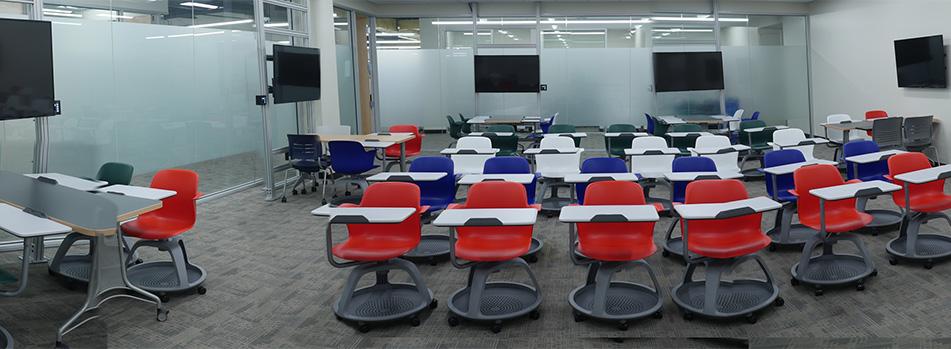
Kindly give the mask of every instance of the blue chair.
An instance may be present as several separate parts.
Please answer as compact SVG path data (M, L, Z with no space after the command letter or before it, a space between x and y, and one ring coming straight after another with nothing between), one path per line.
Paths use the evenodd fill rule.
M330 155L330 161L331 167L334 172L345 176L344 180L345 186L345 197L337 200L333 203L338 204L346 202L351 203L359 203L360 197L351 196L350 187L351 183L361 189L365 189L368 185L365 179L358 177L360 175L377 167L374 163L376 150L366 150L360 142L354 141L332 141L328 144Z
M317 182L319 173L323 173L321 185L322 189L322 198L325 191L326 185L326 181L329 176L329 161L323 155L322 145L319 136L315 135L288 134L288 152L286 156L291 168L286 169L284 175L284 183L282 187L282 192L281 201L286 202L286 192L288 173L292 169L298 171L299 175L298 179L292 187L292 195L298 195L297 187L302 185L305 187L301 190L301 194L307 194L306 183L308 177L312 178L314 184L312 190L316 191Z
M581 173L627 173L628 169L624 160L618 158L606 157L600 158L589 158L583 162L580 169ZM589 183L576 183L576 190L579 205L584 203L584 193Z
M876 162L863 164L847 163L846 171L848 179L859 179L863 181L879 180L888 181L884 176L888 173L887 164L887 160L883 160ZM843 153L845 158L853 156L877 152L880 150L878 146L874 141L868 140L855 140L848 143L843 146ZM856 174L856 166L858 171Z
M759 120L760 113L759 111L755 111L751 116L750 118L741 118L741 122L742 121Z
M672 172L716 172L717 170L715 163L712 159L705 157L698 156L694 157L680 157L673 160L672 167ZM672 183L673 189L672 202L684 202L686 187L690 182L676 181Z
M651 116L647 113L645 113L646 121L647 133L654 135L655 133L655 122L652 116Z
M792 224L792 217L796 210L797 197L790 192L795 186L793 173L774 175L764 172L766 189L769 196L782 203L782 207L775 217L774 227L766 233L772 240L769 250L774 251L780 246L802 246L816 231L802 224ZM784 149L786 150L773 151L766 154L763 161L765 168L805 162L805 157L802 152L796 149Z
M544 119L540 122L539 126L542 132L540 133L548 133L549 131L550 126L554 124L558 115L557 112L556 114L546 120Z
M444 209L455 200L455 196L457 189L455 181L454 169L454 165L452 160L446 157L438 156L429 156L425 157L417 157L410 165L409 172L439 172L446 173L448 175L437 181L420 182L413 182L420 188L421 200L421 205L426 205L430 206L428 212L432 212Z
M484 165L483 174L534 174L528 161L524 158L516 156L497 156L487 160ZM528 204L535 204L535 192L538 175L535 173L535 178L531 183L525 184L527 195Z

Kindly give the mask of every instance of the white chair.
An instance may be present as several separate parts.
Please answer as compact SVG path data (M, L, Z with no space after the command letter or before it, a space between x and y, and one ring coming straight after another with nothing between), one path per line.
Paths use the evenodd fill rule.
M537 194L537 202L543 204L543 209L550 210L558 210L563 206L570 204L575 195L573 190L569 190L571 197L569 200L565 200L557 195L558 187L564 186L570 189L572 185L563 183L564 176L568 174L576 174L580 173L581 151L570 154L539 154L535 155L536 170L542 177L541 187ZM568 137L559 136L555 137L546 137L541 140L539 149L548 149L569 150L576 149L573 138ZM549 188L552 190L552 196L547 200L543 199L546 192Z
M733 118L737 121L732 121L728 122L728 128L730 132L738 132L739 130L739 126L742 120L743 114L744 116L745 110L743 109L739 109L734 113Z
M663 178L663 174L672 171L672 163L676 155L674 154L666 154L662 155L639 155L631 157L631 168L633 173L642 175L644 177L659 178ZM664 138L655 136L650 136L646 137L638 137L633 139L631 149L659 150L668 149L669 146Z
M803 130L795 128L789 128L774 131L773 136L773 150L775 151L785 149L795 149L802 152L807 162L815 160L814 151L815 145L810 145L791 147L807 139L807 138Z
M325 125L323 126L315 126L315 133L323 135L351 135L351 127L347 125Z
M723 171L730 171L741 172L738 165L739 157L739 152L735 150L727 153L717 154L701 154L696 150L707 150L711 152L733 147L728 136L714 135L712 136L702 136L697 138L695 147L691 152L693 156L704 156L713 160L718 170Z
M488 159L494 157L494 154L454 154L449 157L454 161L454 174L480 174L483 172L484 164ZM485 137L467 136L459 139L456 144L456 149L492 149L491 139Z
M828 146L835 148L834 159L839 160L838 154L843 144L853 140L862 139L868 134L865 131L859 130L852 130L848 131L848 141L844 141L845 132L842 132L834 130L830 133L828 129L824 127L826 137L829 141ZM827 116L826 123L840 123L848 121L856 122L860 120L854 120L847 114L833 114Z

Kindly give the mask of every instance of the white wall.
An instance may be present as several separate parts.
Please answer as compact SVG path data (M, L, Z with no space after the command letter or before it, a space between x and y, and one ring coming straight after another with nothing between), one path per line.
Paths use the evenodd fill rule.
M945 34L946 42L951 35L951 22L947 19L951 10L951 1L943 0L819 0L813 7L810 26L814 123L818 125L827 115L835 113L848 113L854 118L863 118L866 110L883 109L894 115L933 115L941 121L936 139L944 160L951 152L948 133L940 130L951 122L951 89L921 89L899 88L897 83L893 41L897 39L938 34ZM815 126L817 134L822 132L820 126Z

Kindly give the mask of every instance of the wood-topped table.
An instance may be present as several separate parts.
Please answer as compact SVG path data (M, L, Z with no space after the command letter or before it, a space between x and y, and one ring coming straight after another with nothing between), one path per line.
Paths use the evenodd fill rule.
M353 141L360 142L365 148L384 149L397 143L400 147L400 157L399 161L400 167L400 171L406 171L406 142L412 140L416 137L410 133L400 133L384 134L376 133L378 134L358 135L328 134L317 134L320 138L321 142L342 141ZM383 160L384 170L386 167L386 157L384 153Z

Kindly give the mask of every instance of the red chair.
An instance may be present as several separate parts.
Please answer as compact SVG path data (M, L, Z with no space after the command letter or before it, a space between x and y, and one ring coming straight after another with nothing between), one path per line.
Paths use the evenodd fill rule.
M799 263L793 266L791 283L795 286L801 283L813 285L817 296L822 295L824 286L855 284L858 290L864 290L865 279L876 274L872 261L864 245L858 237L850 232L863 228L873 220L872 215L856 210L856 197L839 200L828 201L811 194L811 190L859 182L860 180L844 181L838 169L831 165L810 165L798 169L793 173L795 188L789 192L797 196L799 222L819 232L805 243ZM850 241L860 251L861 256L850 254L834 254L833 246L840 240ZM820 243L823 247L821 255L812 257L814 250Z
M944 189L945 184L944 173L935 172L929 179L934 179L924 183L915 184L895 179L895 176L909 172L930 169L931 165L930 160L922 153L906 153L893 156L888 159L889 174L887 178L895 183L903 186L903 190L893 192L893 199L896 205L903 207L906 213L898 237L890 241L886 246L890 264L895 265L901 260L922 263L926 269L931 269L936 261L951 256L951 237L935 234L920 234L919 229L921 224L933 219L939 218L948 221L951 225L951 218L942 212L951 208L951 196L945 194Z
M423 135L419 131L418 127L414 125L393 125L387 131L391 133L413 133L414 138L404 143L405 145L405 157L407 158L419 155L421 152ZM401 145L398 144L387 147L383 153L387 160L394 161L387 165L384 171L389 171L389 169L399 161L401 154Z
M686 320L691 320L695 314L713 318L728 318L745 317L749 323L757 322L757 312L771 305L782 306L784 301L779 295L779 290L764 262L756 253L770 245L771 239L762 231L762 213L747 206L721 211L711 219L692 219L685 217L682 224L686 246L683 252L688 258L688 266L682 283L673 289L672 298L682 310ZM690 183L686 188L685 205L726 203L749 198L743 183L737 180L703 180ZM741 264L753 259L763 272L767 280L744 278L721 282L722 275L729 273ZM705 280L696 282L692 277L697 266L702 264L705 268Z
M870 110L872 111L867 111L865 114L865 119L868 120L876 119L881 118L886 118L888 117L888 113L886 111L882 110ZM868 136L872 136L872 131L870 130L868 131L867 132Z
M660 286L652 269L645 259L656 252L657 248L653 241L653 231L656 221L644 222L617 222L577 223L569 228L571 256L576 265L589 264L587 280L585 284L574 289L569 296L569 301L574 310L575 321L582 321L588 317L610 321L617 321L619 330L627 330L629 321L652 315L661 319L663 299L660 293ZM636 183L616 181L605 181L589 184L585 192L585 206L612 205L647 205L642 187ZM653 287L631 282L611 281L621 271L632 269L637 266L642 266L648 271ZM611 305L636 302L639 306L614 309ZM576 252L588 258L584 259L575 258ZM577 226L577 248L575 243L575 226Z
M361 216L360 212L332 217L326 231L326 247L328 262L338 268L356 266L347 279L341 298L333 307L338 320L356 322L360 332L368 332L370 323L406 319L414 326L421 324L417 315L428 307L434 308L437 304L416 266L400 257L416 248L419 243L421 231L420 217L429 207L420 205L420 190L415 184L402 182L385 182L371 185L367 188L359 205L343 204L341 208L411 208L416 210L400 223L374 223L373 216ZM393 283L388 280L389 270L403 270L413 279L413 284ZM332 229L334 224L347 224L348 237L342 242L333 246ZM376 284L357 289L360 279L367 273L376 273ZM349 262L337 262L334 257L349 260ZM361 225L353 222L368 222Z
M198 191L199 175L193 171L181 169L166 169L156 173L151 182L151 187L161 189L176 191L175 195L162 200L162 208L142 215L136 219L121 225L122 232L125 236L141 239L131 247L130 256L134 255L137 249L143 246L154 247L161 251L167 251L171 257L171 261L155 261L138 264L128 268L127 275L130 282L143 289L158 294L163 301L168 301L168 292L179 292L193 289L200 294L207 292L201 285L206 277L206 271L200 267L190 263L180 235L192 229L196 221L196 201L202 194Z
M448 306L452 314L448 319L450 326L457 326L462 319L493 322L492 332L498 333L501 329L501 321L518 317L528 314L533 319L540 317L537 309L541 301L539 285L527 262L519 257L528 253L532 240L533 225L523 226L495 226L461 227L451 229L450 235L453 242L450 253L452 265L460 269L470 268L468 286L452 294ZM466 203L449 205L448 210L533 208L539 210L539 205L529 205L525 188L521 183L494 181L474 184L469 189ZM531 281L531 286L515 282L501 281L487 282L488 277L495 272L510 266L521 268L527 273Z

